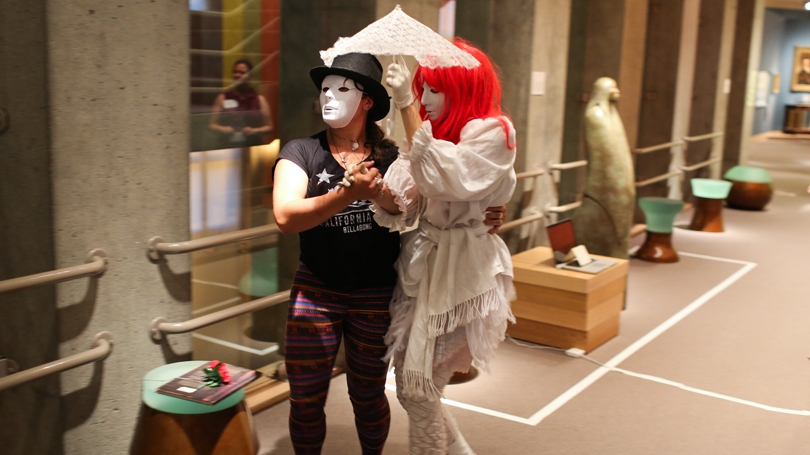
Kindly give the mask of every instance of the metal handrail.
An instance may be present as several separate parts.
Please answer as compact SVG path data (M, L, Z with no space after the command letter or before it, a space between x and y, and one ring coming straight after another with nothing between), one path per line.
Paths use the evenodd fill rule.
M273 224L236 231L178 243L171 243L165 242L163 238L159 236L152 237L147 244L147 255L153 261L158 261L163 255L174 254L182 254L222 245L248 240L281 233L277 225Z
M528 171L516 174L516 179L519 180L527 178L535 177L543 175L546 173L546 169L536 169L538 170Z
M578 161L552 164L549 166L549 170L565 170L577 168L587 166L588 162L587 160L580 160Z
M720 162L723 158L717 157L693 165L687 166L680 166L680 169L685 172L693 171L700 168L705 167L717 162Z
M540 213L521 218L502 224L499 230L499 233L507 231L511 229L530 222L537 221L543 219L545 215L542 213Z
M639 182L635 182L635 187L638 188L645 186L677 176L683 176L683 171L677 170L664 174Z
M546 212L555 213L562 213L579 207L582 205L582 201L577 201L562 206L558 206L546 207Z
M155 343L160 343L163 339L165 334L179 334L189 332L249 313L264 309L289 300L290 291L286 290L275 294L257 299L180 323L169 323L165 317L158 317L153 320L150 325L150 336Z
M56 283L78 278L100 274L107 270L108 261L108 257L105 251L101 249L95 249L91 251L86 259L85 264L12 279L0 281L0 293L8 292L21 289L40 285Z
M648 147L642 148L637 148L633 150L633 153L638 154L642 154L660 150L664 149L668 149L677 146L681 146L685 145L685 141L675 141Z
M718 137L723 136L725 132L715 132L707 134L689 137L684 135L683 140L687 142L695 142Z
M90 350L19 372L0 378L0 391L53 374L59 373L68 370L93 362L106 358L111 351L114 339L110 332L102 331L97 334L94 338L94 347Z

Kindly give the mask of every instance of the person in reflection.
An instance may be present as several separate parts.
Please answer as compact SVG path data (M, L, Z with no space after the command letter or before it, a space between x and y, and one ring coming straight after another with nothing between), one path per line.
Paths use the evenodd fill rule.
M217 97L214 103L209 123L210 129L221 134L220 146L225 147L232 147L262 145L264 136L273 130L269 105L264 96L255 91L250 82L250 74L253 69L252 63L246 59L240 59L234 63L232 73L234 82L233 86Z
M334 364L341 342L345 341L346 377L362 453L368 455L381 453L389 431L390 411L385 389L388 366L384 337L390 325L389 307L397 279L394 264L400 253L400 235L376 224L373 216L371 200L380 197L382 178L398 155L398 149L375 122L386 117L391 102L382 83L382 66L373 55L356 53L336 57L331 67L319 66L310 70L310 77L320 92L321 115L329 128L310 137L290 141L284 146L275 164L273 200L276 222L283 233L300 233L300 262L293 278L285 337L285 364L290 386L290 436L296 454L320 454L326 434L324 407ZM491 226L496 232L502 220L492 214Z
M391 307L392 322L386 339L395 369L398 399L409 415L409 445L411 454L474 455L453 419L440 400L445 386L455 372L467 372L472 364L488 372L495 349L504 338L507 321L514 322L509 303L515 297L511 257L501 237L486 234L486 207L502 205L509 201L516 187L516 176L513 167L516 154L516 134L511 122L502 112L500 106L501 89L495 67L484 53L467 42L457 39L454 44L477 59L480 65L471 69L458 66L442 68L418 67L411 85L408 68L397 64L389 66L386 82L392 87L395 104L401 109L409 146L390 167L384 179L384 195L376 200L375 221L402 233L400 258L397 263L398 281ZM416 230L405 232L418 220Z
M801 68L797 75L797 84L810 85L810 56L802 55L801 62Z

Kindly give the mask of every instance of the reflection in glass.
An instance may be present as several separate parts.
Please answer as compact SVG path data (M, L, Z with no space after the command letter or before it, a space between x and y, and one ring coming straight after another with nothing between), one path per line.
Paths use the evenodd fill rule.
M278 118L279 0L190 0L191 43L190 103L192 131L190 162L190 229L192 238L199 238L273 223L271 169L279 148L274 120ZM278 235L193 252L192 257L192 311L194 318L278 292L277 254ZM279 305L262 311L221 322L193 333L193 357L197 359L216 360L256 369L282 359L286 305Z

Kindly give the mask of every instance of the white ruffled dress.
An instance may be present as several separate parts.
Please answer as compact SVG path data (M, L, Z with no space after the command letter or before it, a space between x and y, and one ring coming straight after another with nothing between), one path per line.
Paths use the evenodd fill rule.
M488 372L495 349L504 338L507 321L514 322L509 303L514 297L512 262L508 249L500 236L487 234L489 227L483 224L487 207L505 205L510 199L517 184L513 164L517 152L507 146L507 133L500 118L474 119L462 128L459 144L433 138L430 122L425 122L414 135L411 150L401 150L399 158L388 169L385 179L402 213L394 216L375 204L375 219L378 224L403 233L401 252L396 266L399 278L391 305L392 323L386 338L389 348L387 358L401 353L404 357L403 375L405 387L404 394L418 398L434 399L442 394L432 381L434 367L466 372L470 364L469 355L456 355L463 349L468 348L474 365ZM508 119L504 119L508 128L509 144L515 144L515 131ZM408 231L417 222L417 228Z

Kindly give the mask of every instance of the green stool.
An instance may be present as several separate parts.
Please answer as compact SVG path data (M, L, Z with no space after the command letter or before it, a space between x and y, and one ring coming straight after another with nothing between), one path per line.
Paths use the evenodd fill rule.
M674 219L684 206L683 201L660 197L644 197L639 199L639 205L645 215L647 225L645 242L637 252L636 257L640 259L652 262L666 263L677 262L679 258L677 253L672 246L671 238L672 236Z
M734 166L725 173L724 178L733 184L726 200L726 206L733 208L747 210L763 210L766 205L770 202L773 194L773 180L770 174L764 169L758 167L748 166Z
M733 183L724 180L700 178L694 178L690 180L692 192L696 199L694 212L690 225L688 229L707 232L724 232L722 213L723 202L728 195Z
M252 252L250 269L240 280L238 284L239 291L245 301L253 300L271 295L279 292L278 285L278 247L271 247ZM284 348L285 327L288 305L284 304L279 304L251 313L252 323L246 335L260 344L277 343L279 348L279 354L283 354ZM255 347L263 351L267 346L257 346Z
M143 455L161 453L177 455L196 455L202 453L222 453L244 455L255 455L258 451L258 441L254 432L251 412L244 402L244 389L237 391L212 406L158 393L156 388L208 361L188 361L169 364L153 369L142 380L142 404L130 450L130 455Z

